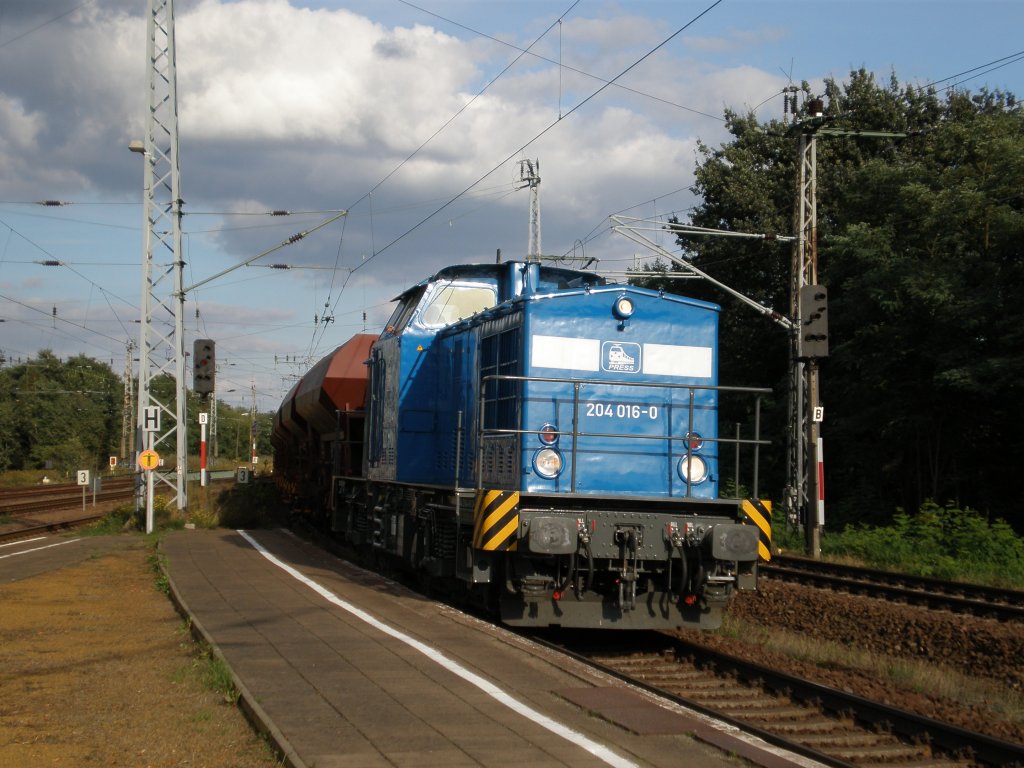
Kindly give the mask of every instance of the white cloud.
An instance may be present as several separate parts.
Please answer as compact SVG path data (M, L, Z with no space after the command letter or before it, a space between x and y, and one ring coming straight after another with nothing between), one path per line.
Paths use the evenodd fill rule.
M561 54L554 31L535 50L597 76L590 78L528 55L497 77L518 52L491 40L452 35L422 24L397 24L336 8L295 7L284 0L201 0L178 7L176 24L181 160L189 282L201 280L279 243L320 220L316 216L271 219L248 215L274 209L323 210L356 205L348 218L263 260L316 267L320 270L239 269L188 296L189 331L220 338L224 356L296 353L314 337L312 319L329 307L337 322L316 342L322 349L361 329L364 310L370 331L384 322L392 295L447 263L491 259L499 247L506 258L522 257L527 243L527 192L515 191L519 158L540 158L544 252L563 253L614 212L692 184L695 136L716 137L722 122L612 86L574 113L573 108L673 31L663 18L625 12L597 18L570 16L562 26ZM40 28L27 48L21 41L0 51L0 199L98 198L139 201L140 165L124 144L142 135L146 88L144 19L136 6L97 0L63 22ZM622 84L719 117L723 104L757 103L782 80L751 67L727 69L680 58L694 51L677 40L630 72ZM631 259L635 247L623 238L605 236L586 247L606 263ZM89 275L115 294L134 298L138 291L138 269ZM74 261L86 246L48 233L36 237L58 258ZM408 237L400 237L511 154L513 159ZM119 262L137 260L140 237L128 231L114 247ZM364 195L465 106L465 110L368 198ZM645 216L691 202L685 193L637 212ZM57 296L89 295L94 287L81 283L49 291ZM350 267L395 242L350 278L332 266ZM501 36L524 43L525 31L502 29ZM3 76L15 59L24 77ZM92 243L88 255L104 262L101 245ZM95 297L89 315L97 318L103 307ZM532 19L531 37L548 22ZM137 208L124 228L137 226ZM121 326L113 325L108 334L120 338Z
M38 111L28 112L19 99L10 97L5 94L0 94L0 150L5 152L31 150L36 148L37 140L43 125L43 115Z
M436 125L456 108L460 84L475 71L471 61L459 51L463 44L426 27L391 30L346 11L309 10L292 7L284 0L249 0L228 4L207 0L181 19L178 45L179 55L180 117L182 128L198 139L261 138L276 140L315 140L359 149L375 142L403 150L415 147L429 125Z

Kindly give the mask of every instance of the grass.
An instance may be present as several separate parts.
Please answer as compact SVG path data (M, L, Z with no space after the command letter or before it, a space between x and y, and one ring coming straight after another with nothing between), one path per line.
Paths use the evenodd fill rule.
M156 531L180 529L189 524L197 528L212 529L219 527L234 528L265 528L280 523L282 505L276 487L269 483L259 482L233 486L227 490L215 491L209 487L203 488L197 483L189 483L188 494L189 503L187 513L183 514L172 505L167 497L157 495L154 499L154 527ZM102 534L116 533L125 530L141 530L144 526L144 513L136 514L133 501L117 508L89 529L89 533Z
M77 531L77 535L104 535L121 533L127 530L136 530L140 528L135 517L133 506L127 503L119 506L96 522Z
M154 573L154 585L157 591L165 595L170 595L170 583L163 564L163 557L154 549L149 556L149 560Z
M29 470L8 470L0 473L0 488L22 488L32 486L41 485L44 477L54 484L71 483L75 482L75 473L56 469L45 470L39 469ZM110 478L111 474L105 466L97 470L91 470L93 476L101 476L105 480ZM123 469L119 469L112 474L116 478L132 476L132 472Z
M220 695L225 704L236 705L241 695L236 687L229 667L205 642L191 639L192 651L192 658L190 662L176 671L171 680L176 683L182 683L191 678L197 679L202 686ZM209 720L212 716L205 712L201 720ZM187 625L182 628L185 633L189 632Z
M230 669L220 656L216 655L207 647L203 646L199 661L200 678L207 687L221 694L225 702L234 705L240 697L240 693L235 686L233 676Z
M279 524L281 516L281 503L276 489L271 483L253 483L235 486L223 491L215 491L189 483L189 508L185 514L175 508L167 497L159 495L154 496L154 528L156 532L181 529L189 524L197 528L212 529L219 527L257 529ZM84 535L103 535L119 533L130 530L142 530L145 526L144 511L136 513L133 501L117 507L97 522L81 531Z
M19 488L41 484L44 476L54 483L71 482L70 476L56 470L8 470L0 474L0 488Z

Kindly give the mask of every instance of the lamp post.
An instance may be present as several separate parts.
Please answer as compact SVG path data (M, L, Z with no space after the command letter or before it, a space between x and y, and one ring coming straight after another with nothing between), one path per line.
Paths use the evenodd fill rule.
M144 506L147 511L147 533L151 533L150 513L151 503L146 497L139 460L140 453L152 447L147 443L143 415L150 404L149 393L149 371L149 345L146 341L148 334L146 329L151 316L149 286L151 282L150 275L150 232L148 207L145 203L149 200L152 183L152 167L148 162L144 162L143 189L143 217L142 268L141 279L142 283L140 312L139 369L136 434L134 442L134 470L136 474L136 510L140 511ZM144 142L136 140L129 143L129 150L134 153L140 153L145 160L146 152Z

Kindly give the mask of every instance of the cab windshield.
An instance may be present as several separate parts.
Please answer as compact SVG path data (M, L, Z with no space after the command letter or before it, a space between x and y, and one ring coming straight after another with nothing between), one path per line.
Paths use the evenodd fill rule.
M420 316L420 322L427 327L439 327L449 325L471 316L496 304L496 292L492 286L476 284L470 285L447 284L435 290Z

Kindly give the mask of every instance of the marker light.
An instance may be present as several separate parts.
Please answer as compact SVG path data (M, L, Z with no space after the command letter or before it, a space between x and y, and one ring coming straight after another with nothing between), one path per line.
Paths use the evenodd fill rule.
M624 295L617 298L614 307L614 314L620 319L624 320L631 317L635 310L635 306L632 300Z
M556 426L551 424L545 424L539 431L539 438L542 443L549 446L557 443L558 437L558 431Z
M682 479L692 484L696 484L704 481L708 475L707 465L701 457L696 455L691 455L688 457L684 456L680 461L678 465L678 473Z
M689 444L689 449L692 451L700 450L703 446L703 438L699 433L693 432L687 434L686 438Z
M535 471L544 478L552 479L558 476L562 469L562 457L557 451L551 448L543 448L534 455L533 464Z

